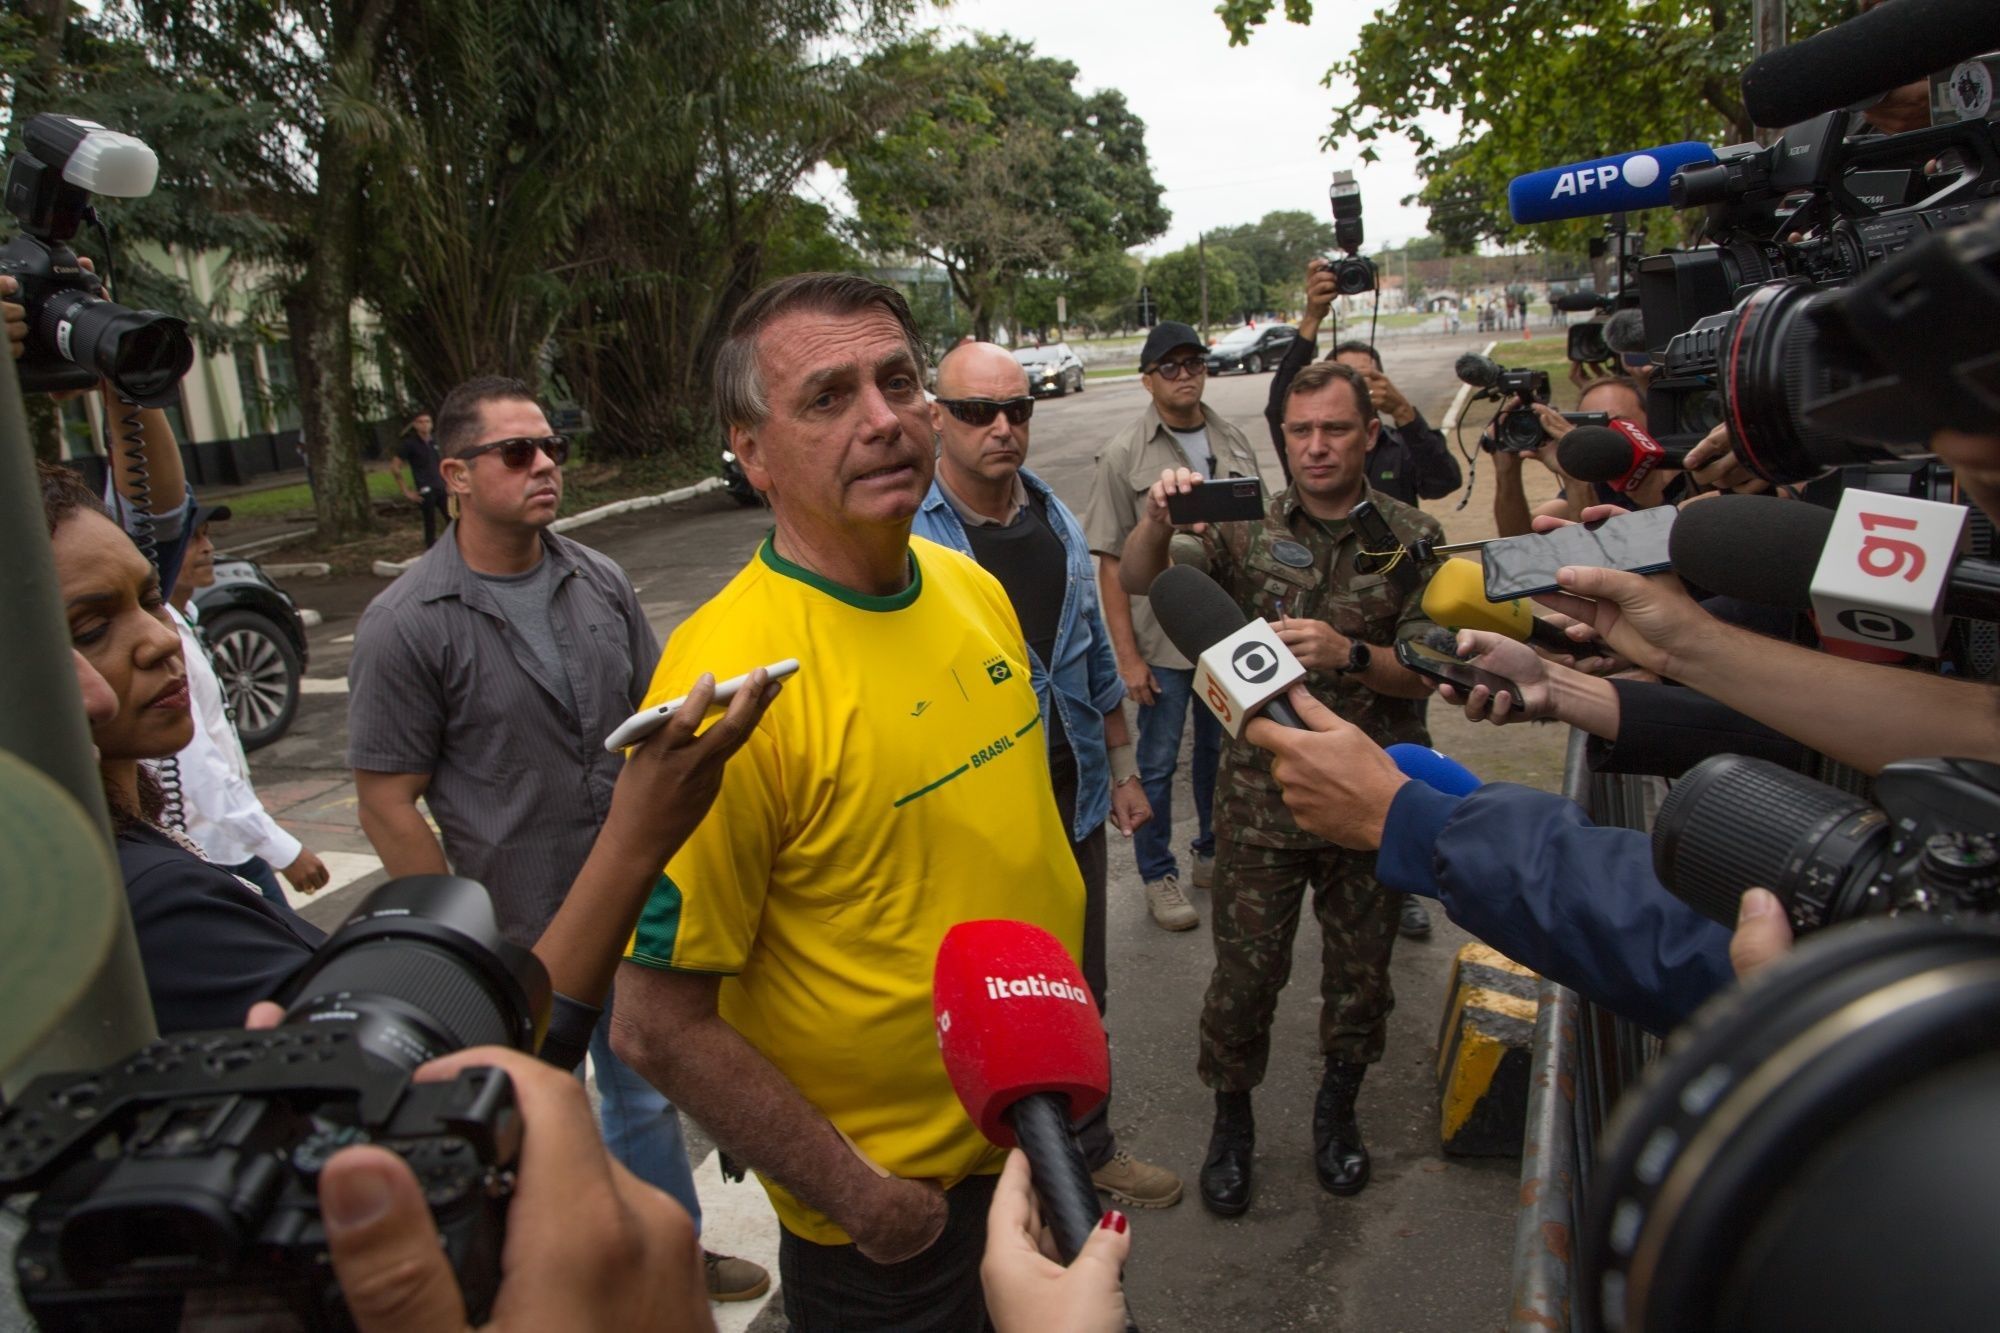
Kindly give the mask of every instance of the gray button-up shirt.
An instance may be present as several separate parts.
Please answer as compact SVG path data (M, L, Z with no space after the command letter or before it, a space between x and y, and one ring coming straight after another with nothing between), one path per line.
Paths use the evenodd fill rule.
M580 871L607 812L623 757L605 752L601 742L642 701L661 648L622 569L606 556L553 533L543 533L545 559L556 562L550 616L574 709L542 679L544 668L488 588L463 562L453 529L367 608L357 629L349 673L349 766L360 771L430 774L426 798L454 871L487 886L507 937L525 946L536 940Z

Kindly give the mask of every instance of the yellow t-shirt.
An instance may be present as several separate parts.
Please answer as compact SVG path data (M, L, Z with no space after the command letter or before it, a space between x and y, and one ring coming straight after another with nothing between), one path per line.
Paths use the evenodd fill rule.
M1085 895L1054 799L1040 717L1019 623L999 583L966 556L913 537L911 587L892 597L867 597L829 583L779 557L768 539L745 569L670 637L646 704L682 695L704 670L721 679L792 656L803 664L728 768L713 810L667 867L636 928L626 957L642 965L724 975L719 1012L874 1162L899 1177L935 1179L948 1188L969 1175L997 1170L1002 1157L963 1114L942 1064L932 1021L934 959L946 930L962 921L1003 917L1038 924L1079 953ZM819 1244L847 1243L840 1228L766 1178L773 1204L786 1227Z

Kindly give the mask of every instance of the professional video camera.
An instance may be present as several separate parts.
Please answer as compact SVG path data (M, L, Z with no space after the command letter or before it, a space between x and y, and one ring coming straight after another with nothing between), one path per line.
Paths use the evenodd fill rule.
M449 875L392 880L369 896L300 975L282 1025L265 1031L222 1030L165 1037L104 1070L38 1077L0 1117L0 1196L37 1190L16 1261L22 1296L43 1330L176 1327L186 1309L288 1313L309 1330L350 1326L328 1263L316 1191L318 1169L341 1147L372 1142L399 1152L418 1174L475 1323L485 1317L498 1286L505 1219L522 1132L510 1080L498 1069L465 1069L453 1081L413 1084L410 1073L427 1060L483 1043L535 1050L551 1005L547 974L532 953L504 940L483 887Z
M151 194L158 172L158 158L142 141L86 120L44 112L27 121L22 151L9 162L4 203L23 231L0 247L0 272L16 277L28 327L27 347L15 366L24 392L82 389L106 379L129 402L156 407L173 403L180 380L192 364L193 348L185 322L157 311L134 311L104 298L101 278L81 266L69 243L84 221L97 219L90 195L137 198Z
M1482 391L1476 396L1484 401L1515 402L1498 413L1492 447L1507 452L1531 452L1547 441L1547 434L1531 405L1550 402L1551 384L1548 373L1540 370L1504 368L1490 358L1476 353L1465 353L1455 361L1454 372L1461 381ZM1594 420L1596 414L1579 414L1572 418L1580 423Z
M1342 295L1353 296L1374 290L1377 285L1373 263L1357 253L1364 240L1360 188L1351 171L1337 171L1333 175L1329 196L1333 216L1336 241L1345 253L1341 258L1326 256L1326 262L1333 275L1337 291Z

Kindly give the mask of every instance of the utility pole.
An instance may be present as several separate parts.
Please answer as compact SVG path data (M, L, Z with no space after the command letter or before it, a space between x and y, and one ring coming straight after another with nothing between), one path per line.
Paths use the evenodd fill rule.
M1787 45L1787 25L1786 0L1753 0L1753 31L1755 42L1755 55L1761 56ZM1760 128L1757 135L1758 142L1767 146L1773 144L1781 131L1775 128Z
M1208 284L1205 253L1205 233L1198 233L1198 263L1200 287L1200 325L1198 332L1204 340L1209 321Z

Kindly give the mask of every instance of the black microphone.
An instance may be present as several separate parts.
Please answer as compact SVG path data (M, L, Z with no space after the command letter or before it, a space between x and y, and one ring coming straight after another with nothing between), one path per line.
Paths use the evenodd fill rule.
M1648 351L1643 316L1640 310L1635 308L1626 308L1616 312L1606 321L1603 336L1608 347L1615 353L1639 353Z
M1739 81L1745 107L1755 125L1771 128L1787 127L1872 98L1967 59L2000 48L2000 5L1990 0L1888 0L1880 6L1800 42L1765 54L1746 67Z
M1147 594L1152 611L1166 635L1181 654L1195 663L1214 645L1250 624L1248 616L1212 578L1192 566L1172 565L1155 579ZM1244 712L1256 712L1289 728L1309 730L1283 695L1277 695ZM1289 658L1291 653L1273 638L1271 642ZM1213 699L1204 699L1221 716Z
M1815 505L1773 497L1722 495L1685 507L1677 517L1669 536L1669 552L1675 571L1706 590L1767 606L1802 611L1813 610L1811 589L1820 557L1834 523L1834 511ZM1943 615L2000 621L2000 562L1960 556L1950 567L1943 597Z
M1480 389L1491 389L1498 385L1504 372L1499 363L1488 357L1475 353L1465 353L1458 357L1454 366L1454 373L1462 382Z
M1561 312L1572 313L1600 310L1606 305L1606 299L1593 292L1579 291L1565 293L1554 298L1552 302L1553 308Z
M1631 423L1616 421L1612 427L1582 425L1562 436L1557 443L1557 463L1564 473L1579 481L1605 484L1623 492L1636 484L1655 468L1681 469L1692 444L1662 445Z

